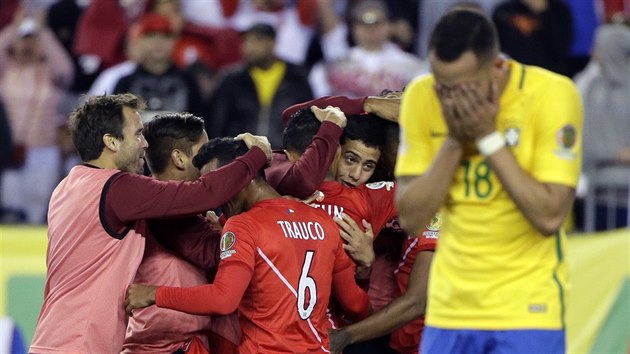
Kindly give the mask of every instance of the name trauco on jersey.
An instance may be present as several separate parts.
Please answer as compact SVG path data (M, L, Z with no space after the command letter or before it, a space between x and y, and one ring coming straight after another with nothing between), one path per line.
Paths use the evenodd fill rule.
M286 238L308 240L324 240L325 236L324 229L320 223L316 222L290 221L280 220L276 222L281 228Z

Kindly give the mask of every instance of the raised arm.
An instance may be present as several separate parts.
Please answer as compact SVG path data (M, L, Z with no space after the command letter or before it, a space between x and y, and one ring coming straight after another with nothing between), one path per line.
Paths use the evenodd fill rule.
M540 94L536 103L537 114L532 124L536 124L537 139L532 172L527 172L521 167L513 153L505 144L505 140L497 129L493 111L489 108L493 103L485 99L479 87L472 85L461 88L458 93L456 108L459 112L466 129L477 143L478 150L483 154L505 190L527 220L543 235L550 235L559 230L571 207L575 196L575 187L579 173L581 154L582 108L580 99L576 88L568 79L562 78L551 82L544 88L546 92ZM562 136L564 146L558 146L557 135ZM565 135L569 136L564 142Z
M265 171L267 182L281 194L294 196L300 198L306 198L315 192L323 182L332 163L339 144L339 140L343 130L340 126L332 122L324 121L310 144L302 155L297 161L293 162L289 160L284 152L275 152L273 162Z
M259 169L267 163L267 157L261 148L254 147L246 154L238 158L233 162L219 169L205 174L193 182L170 181L166 182L160 181L147 177L129 173L120 173L111 178L104 188L102 195L107 221L114 224L119 223L126 223L140 219L151 219L181 216L188 216L204 212L216 208L228 200L252 180L256 175Z

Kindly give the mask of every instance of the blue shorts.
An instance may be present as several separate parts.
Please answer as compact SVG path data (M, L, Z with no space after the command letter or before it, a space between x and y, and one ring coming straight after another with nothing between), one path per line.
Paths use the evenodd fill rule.
M446 353L453 354L564 354L566 351L565 330L478 330L442 329L426 326L423 332L420 348L420 354L442 354Z

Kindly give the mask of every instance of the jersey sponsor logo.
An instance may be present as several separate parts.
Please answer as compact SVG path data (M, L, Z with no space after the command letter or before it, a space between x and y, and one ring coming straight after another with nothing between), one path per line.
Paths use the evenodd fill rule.
M506 142L506 144L510 147L517 147L520 139L520 129L517 127L507 127L505 131L504 135Z
M370 189L375 190L386 188L387 191L391 191L392 190L394 186L394 182L388 182L382 181L380 182L374 182L366 184L365 186Z
M577 141L577 131L575 127L570 124L565 124L556 134L556 141L559 147L553 151L559 157L572 160L576 158L576 156L572 149L575 145Z
M231 248L236 244L236 237L234 233L230 231L228 231L223 234L220 241L220 258L223 259L230 257L233 254L237 252Z
M281 228L284 234L285 238L297 239L306 240L324 240L325 236L324 228L321 224L317 222L287 221L280 220L276 222Z

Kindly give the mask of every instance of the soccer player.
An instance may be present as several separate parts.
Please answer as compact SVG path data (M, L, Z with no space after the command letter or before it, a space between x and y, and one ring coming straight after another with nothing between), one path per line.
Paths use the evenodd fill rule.
M200 215L179 219L149 220L148 225L151 232L145 235L146 243L144 255L134 279L135 283L155 283L173 286L195 286L208 283L207 272L214 274L218 265L220 230L216 230L213 224ZM172 353L180 349L185 349L189 352L208 352L209 343L207 333L212 328L212 339L217 339L210 345L210 351L224 353L237 352L240 341L240 328L236 314L215 317L197 316L155 307L135 311L134 317L130 318L122 353L144 352L159 353ZM200 171L192 165L192 161L202 145L208 142L208 137L204 129L204 120L189 113L166 113L155 117L144 125L144 135L149 145L146 151L146 158L152 174L156 179L164 181L193 181L200 177Z
M386 120L397 122L400 104L400 93L389 93L383 97L373 96L351 99L344 96L328 96L291 106L283 111L282 118L285 128L292 115L301 110L310 108L315 117L322 123L315 135L303 141L303 154L305 158L293 162L289 161L286 150L274 150L271 165L265 169L265 175L280 194L285 195L290 195L300 198L307 198L317 189L326 176L335 156L343 130L346 125L346 115L357 115L365 113L372 113ZM335 111L328 109L334 107L339 109Z
M427 315L421 350L422 354L443 353L565 353L565 300L567 280L567 267L565 259L565 234L561 227L571 207L580 170L581 150L582 108L578 93L570 79L536 67L528 66L500 57L496 32L491 22L480 13L467 10L452 10L442 17L431 35L429 56L432 74L417 79L408 86L403 96L401 115L402 140L396 170L399 184L398 203L401 224L409 233L416 233L440 207L444 222L430 275Z
M395 269L380 268L371 270L376 277L370 281L370 294L373 307L377 307L379 303L387 303L402 294L406 294L377 316L366 320L361 324L342 329L331 334L331 349L342 350L346 345L364 341L388 334L398 328L391 336L390 346L403 353L416 353L423 327L428 273L439 230L440 219L437 214L434 221L418 235L404 236L404 243L402 259ZM393 183L383 183L364 185L370 177L374 163L353 163L358 160L365 161L378 161L380 156L380 139L374 137L374 122L365 117L361 118L350 116L343 147L345 159L331 168L326 182L320 188L326 196L320 204L333 215L343 209L352 217L344 219L349 223L353 220L361 224L361 218L375 223L377 232L380 228L382 217L391 218L395 216L394 201ZM318 128L318 123L306 109L295 114L285 130L285 143L287 153L292 159L307 165L314 155L301 154L310 138ZM375 261L371 243L364 242L367 236L341 232L348 244L344 246L359 265L359 278L365 277L365 269ZM397 289L390 291L386 288L387 282L379 272L392 272ZM346 171L358 171L362 173L361 177L349 178L356 173ZM337 181L330 181L336 171ZM374 216L369 211L380 209ZM412 266L415 274L410 278ZM387 321L382 317L383 313L387 314ZM349 140L353 144L345 146ZM343 183L345 187L341 188L339 183ZM374 342L367 346L374 347Z
M344 253L337 226L325 213L298 201L282 198L260 175L221 208L228 218L221 241L221 262L214 284L190 288L157 287L135 284L128 289L125 305L129 313L132 309L153 305L198 314L229 313L239 307L244 338L240 348L241 353L321 353L327 351L328 341L326 311L331 292L349 312L358 317L366 315L369 307L366 294L354 284L351 262ZM230 138L218 138L203 146L193 163L204 172L220 168L246 152L246 145Z
M70 115L72 139L84 164L75 166L54 191L49 207L48 222L47 275L43 301L30 353L112 353L121 351L128 319L122 307L125 289L131 284L144 252L145 236L148 232L146 219L190 216L217 207L239 191L271 157L270 145L264 139L249 137L248 146L253 147L247 154L222 170L206 174L193 182L164 182L140 175L143 170L145 150L147 146L139 113L143 106L139 98L130 94L91 97Z

